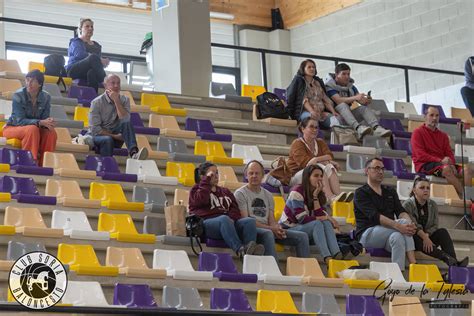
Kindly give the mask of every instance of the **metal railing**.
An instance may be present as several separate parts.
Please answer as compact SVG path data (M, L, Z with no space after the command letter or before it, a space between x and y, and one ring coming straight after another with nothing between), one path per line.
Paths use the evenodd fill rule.
M420 67L400 64L395 64L362 60L348 58L328 56L308 54L282 51L258 48L216 43L211 43L212 47L259 53L262 73L262 81L265 88L268 89L267 66L266 55L270 54L293 57L306 58L321 60L333 61L336 65L341 62L380 67L400 69L404 71L404 77L406 100L410 102L410 84L409 71L418 71L436 73L448 75L464 76L463 72L424 67ZM0 22L6 22L61 29L73 31L75 37L77 35L77 28L73 26L55 24L8 18L4 17L0 17ZM144 61L145 59L140 57L134 56L115 54L106 54L114 59L121 60L126 65L129 61L136 60ZM63 52L68 50L65 49L58 49ZM23 44L23 46L28 46L27 44Z

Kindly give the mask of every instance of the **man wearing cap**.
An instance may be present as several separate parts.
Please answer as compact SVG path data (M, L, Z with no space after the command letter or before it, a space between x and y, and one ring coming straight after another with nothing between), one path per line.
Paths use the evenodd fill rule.
M26 74L25 87L18 90L14 93L12 100L12 113L3 130L3 136L7 138L16 138L21 140L22 144L22 149L31 151L34 158L41 167L42 164L43 154L48 151L55 151L57 135L55 131L55 123L54 119L50 117L51 99L50 95L42 89L44 81L44 74L38 70L33 70Z

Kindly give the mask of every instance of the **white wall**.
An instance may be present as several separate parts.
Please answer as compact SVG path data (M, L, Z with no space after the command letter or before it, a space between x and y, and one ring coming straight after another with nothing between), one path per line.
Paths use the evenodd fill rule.
M473 21L472 0L392 0L388 1L376 0L364 0L363 2L319 19L291 30L291 51L323 55L436 68L462 72L466 58L473 53ZM403 71L352 64L353 74L360 91L372 90L374 98L383 98L388 102L405 99L405 92ZM459 76L450 76L410 71L410 92L413 99L439 104L446 102L443 106L448 107L462 104L458 89L450 88L437 93L425 93L460 84L464 79ZM334 69L334 63L318 61L318 72L323 78ZM293 69L295 72L302 59L293 59Z
M107 6L79 3L72 3L56 0L6 0L4 17L75 26L79 23L79 17L91 17L95 22L95 33L94 38L104 47L102 52L138 56L145 34L151 31L151 13L140 10L131 10ZM5 37L6 41L67 48L70 39L73 35L72 31L68 31L9 23L5 23ZM233 44L233 25L211 22L211 35L212 41ZM235 63L232 50L213 50L213 65L235 67Z

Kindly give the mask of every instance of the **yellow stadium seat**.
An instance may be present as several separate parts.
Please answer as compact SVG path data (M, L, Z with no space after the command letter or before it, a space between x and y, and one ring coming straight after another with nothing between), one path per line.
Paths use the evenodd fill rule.
M84 122L84 126L85 128L89 126L88 123L88 117L90 109L89 108L76 106L75 108L74 115L74 120L77 121L82 121Z
M359 266L359 263L355 260L340 260L330 259L328 265L328 277L331 278L338 278L338 277L337 273L353 266Z
M303 283L310 286L329 287L343 287L345 282L341 279L331 278L326 278L322 271L320 266L318 262L315 258L306 258L288 257L287 259L286 274L290 276L303 276Z
M426 282L426 288L430 289L433 291L439 292L442 288L443 289L451 288L451 285L453 290L464 290L465 286L464 284L451 284L444 283L442 276L437 265L431 264L410 264L409 269L409 282Z
M230 158L227 156L221 143L216 141L208 141L196 140L195 143L194 154L197 155L206 156L206 160L218 164L239 165L243 165L244 163L242 158Z
M183 116L187 116L187 109L182 109L172 108L166 95L159 94L141 93L141 105L150 107L151 111L162 115Z
M148 152L148 159L160 159L167 160L169 155L167 152L153 150L148 140L147 136L143 135L136 135L137 147L139 148L143 148L143 147L147 148Z
M274 216L277 222L278 222L283 212L285 205L285 200L280 196L274 196ZM284 250L284 246L280 244L276 243L275 246L276 251L283 252Z
M101 200L93 200L85 199L83 195L80 187L76 180L63 180L47 179L46 184L45 195L50 196L56 196L57 202L62 204L67 207L75 207L86 208L101 209Z
M56 127L55 129L57 136L56 147L56 151L75 152L81 152L85 153L89 152L89 146L84 144L85 145L79 144L74 144L72 143L72 139L68 129L64 128Z
M148 243L155 243L157 237L153 234L139 234L137 231L132 218L129 214L116 214L100 213L98 223L98 231L105 231L110 232L110 237L119 241L125 242Z
M183 205L187 207L188 206L189 198L189 191L182 189L177 189L179 188L175 189L173 206L174 205Z
M36 208L22 208L10 206L7 206L5 210L4 221L4 225L9 226L14 226L17 233L21 233L25 236L36 237L42 237L61 238L65 235L63 229L56 229L48 228L45 223L43 219L40 211Z
M7 139L7 144L15 148L21 148L22 146L22 141L19 139L13 138L9 138L11 139Z
M219 181L218 185L222 187L228 188L230 190L235 190L245 185L245 183L239 182L233 168L229 166L220 166L218 167L219 177Z
M344 217L346 220L346 222L354 226L355 226L355 222L354 203L352 202L333 202L331 206L332 208L332 216L335 217Z
M102 200L101 205L110 209L116 210L135 211L141 212L144 211L144 203L140 202L128 202L120 184L109 184L94 182L90 184L89 199L94 200Z
M113 276L117 276L119 272L118 267L104 266L101 265L92 246L81 244L82 245L64 244L62 243L58 245L58 259L64 264L68 264L71 270L76 272L76 274L81 275Z
M11 194L6 192L0 192L0 202L10 202L11 200Z
M423 306L420 301L418 297L412 296L405 297L401 296L394 296L393 300L390 300L389 305L389 316L403 316L407 315L426 316Z
M115 266L119 268L119 273L124 274L128 277L147 278L166 278L166 269L150 269L146 263L142 253L139 248L129 248L107 247L106 262L106 266Z
M15 227L11 225L0 225L0 235L15 235L16 233Z
M10 165L8 164L2 164L4 163L0 164L0 172L2 173L6 173L10 172Z
M177 177L179 182L180 183L185 186L193 186L195 183L194 176L194 172L195 166L191 163L185 163L167 162L166 167L166 176L171 177Z
M242 86L242 93L241 95L245 97L251 97L253 102L256 102L256 97L261 94L265 92L267 92L266 91L265 87L261 86L248 85L244 84Z
M30 61L28 67L28 71L33 71L31 70L37 69L44 73L45 69L44 64L42 63ZM48 83L57 84L59 77L55 76L45 75L45 83ZM72 78L68 77L63 77L63 79L66 85L72 85Z
M469 109L465 108L461 108L451 107L451 117L454 118L458 118L464 121L465 122L473 124L474 123L474 119Z
M285 291L258 290L257 295L256 311L265 311L274 313L297 314L299 313L291 296L289 291Z
M96 171L92 170L80 170L75 157L72 153L63 153L45 152L44 155L43 166L45 167L54 168L54 173L63 177L81 178L88 179L97 179Z
M174 116L169 116L153 114L150 114L149 119L149 127L160 128L160 135L175 138L187 138L192 139L196 138L196 132L194 131L181 130Z

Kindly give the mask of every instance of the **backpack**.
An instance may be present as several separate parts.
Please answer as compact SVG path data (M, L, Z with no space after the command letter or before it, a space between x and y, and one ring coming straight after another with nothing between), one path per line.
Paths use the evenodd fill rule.
M276 95L269 92L265 92L257 96L258 109L257 118L260 119L270 118L288 119L289 115L282 100Z
M66 89L66 85L63 79L63 77L67 77L67 73L65 69L65 59L63 55L57 54L53 54L46 56L44 59L44 65L45 69L44 74L46 75L59 77L57 82L58 86L61 82L64 87L64 92Z

